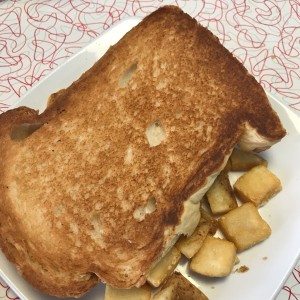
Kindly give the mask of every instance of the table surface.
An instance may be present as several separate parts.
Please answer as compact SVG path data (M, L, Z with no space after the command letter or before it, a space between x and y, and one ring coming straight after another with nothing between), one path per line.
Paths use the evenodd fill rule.
M53 70L115 23L121 20L132 16L143 17L161 6L171 4L179 6L203 25L209 28L220 40L246 67L267 91L300 116L300 0L269 0L237 1L221 0L185 1L187 0L167 1L162 0L154 1L149 0L135 1L131 0L113 1L94 0L88 1L55 0L39 1L0 1L0 113L5 111L23 95ZM295 300L300 299L300 259L286 281L276 300ZM0 299L18 299L9 287L0 278Z

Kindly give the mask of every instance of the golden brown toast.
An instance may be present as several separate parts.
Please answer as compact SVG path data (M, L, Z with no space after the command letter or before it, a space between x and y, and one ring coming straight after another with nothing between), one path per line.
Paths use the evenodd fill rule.
M234 146L238 143L243 149L262 150L279 141L286 134L278 117L272 109L262 88L240 63L221 45L215 36L178 8L169 6L161 8L147 17L116 44L89 70L69 87L51 96L46 110L42 114L23 106L0 115L0 244L2 251L32 285L44 292L63 297L81 295L101 281L120 288L143 285L151 267L175 241L180 234L191 234L200 217L199 203L204 193L225 164Z

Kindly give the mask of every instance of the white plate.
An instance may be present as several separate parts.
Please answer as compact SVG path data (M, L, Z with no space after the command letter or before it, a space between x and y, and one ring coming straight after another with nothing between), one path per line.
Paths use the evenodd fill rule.
M178 268L210 298L214 300L251 299L260 299L267 300L275 297L290 272L300 253L300 236L299 232L300 224L300 193L299 189L300 181L300 119L278 101L270 96L270 100L274 108L279 114L288 134L282 141L263 154L269 161L269 168L279 176L283 185L283 191L273 199L264 207L260 211L263 217L270 225L273 231L271 237L264 242L240 254L240 263L236 268L243 264L249 267L249 271L244 273L234 273L225 279L207 279L188 272L184 263ZM97 59L103 55L110 46L120 39L123 35L141 20L135 18L131 18L120 22L114 26L54 71L12 106L14 107L24 105L43 111L46 106L47 99L50 94L69 85L94 63ZM55 298L40 293L34 289L21 278L14 267L6 259L0 251L0 275L18 295L23 300L46 300ZM104 299L104 286L100 285L83 297L84 300L96 300Z

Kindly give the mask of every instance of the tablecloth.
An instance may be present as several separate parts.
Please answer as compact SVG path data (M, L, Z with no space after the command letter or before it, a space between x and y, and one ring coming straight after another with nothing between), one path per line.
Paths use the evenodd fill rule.
M4 112L23 95L58 66L118 21L131 16L143 17L161 6L170 4L179 6L204 26L208 27L220 40L246 67L256 78L265 89L300 116L300 0L271 0L267 1L257 0L250 1L242 0L215 0L204 0L200 1L188 0L167 1L163 0L136 0L110 1L90 0L78 1L64 0L32 1L13 1L0 1L0 112ZM300 261L298 261L286 281L276 300L300 299ZM0 299L18 299L9 287L0 279Z

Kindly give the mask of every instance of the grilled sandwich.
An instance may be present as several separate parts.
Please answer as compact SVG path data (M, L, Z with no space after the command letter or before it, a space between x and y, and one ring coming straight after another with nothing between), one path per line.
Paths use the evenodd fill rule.
M192 233L200 218L199 204L204 194L224 167L235 145L247 150L265 150L282 139L286 133L277 115L273 110L261 86L219 41L211 32L177 7L165 6L150 14L129 32L72 85L50 96L47 109L41 113L25 106L8 111L0 116L0 246L2 251L32 285L43 292L61 297L79 297L101 281L119 289L143 285L150 270L182 234L187 235Z

